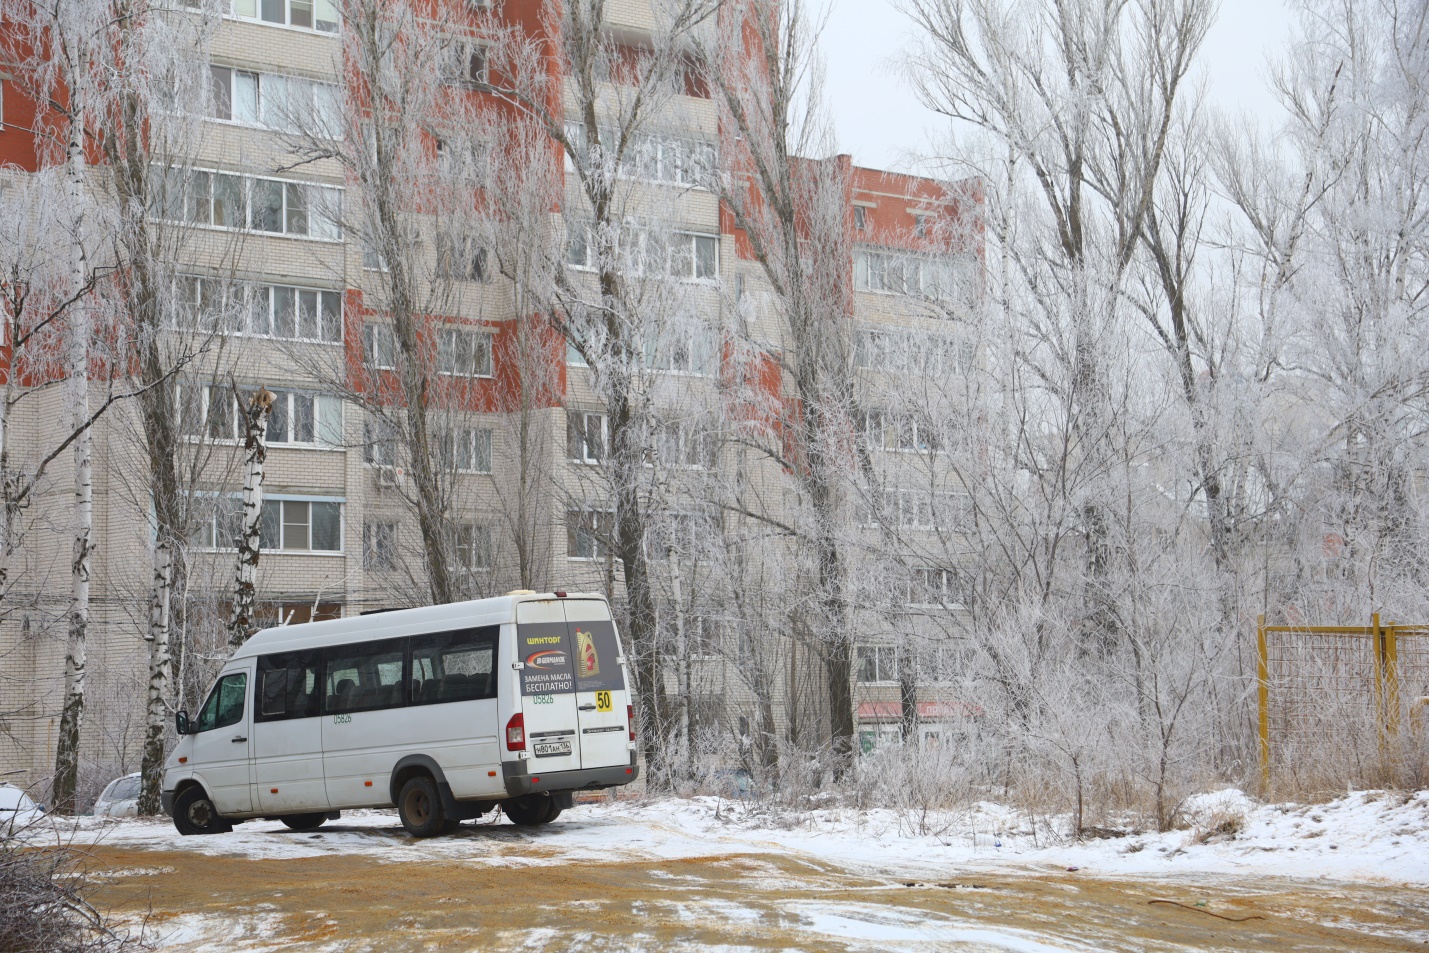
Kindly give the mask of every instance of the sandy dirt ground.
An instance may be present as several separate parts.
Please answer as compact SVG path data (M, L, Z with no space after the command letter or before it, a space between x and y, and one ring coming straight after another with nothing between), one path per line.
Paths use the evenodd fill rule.
M134 923L147 919L147 933L163 950L422 951L848 950L1049 951L1373 951L1429 949L1429 891L1412 885L1328 880L1307 869L1303 877L1202 874L1194 876L1108 876L1046 865L964 865L917 873L843 863L796 850L713 850L704 856L650 857L612 847L607 858L565 848L583 823L574 813L548 829L528 831L503 823L469 823L433 853L408 839L394 818L357 827L338 821L315 832L295 833L275 827L245 836L272 842L274 851L216 851L220 838L99 841L87 849L99 904ZM307 854L329 840L373 839L384 851Z

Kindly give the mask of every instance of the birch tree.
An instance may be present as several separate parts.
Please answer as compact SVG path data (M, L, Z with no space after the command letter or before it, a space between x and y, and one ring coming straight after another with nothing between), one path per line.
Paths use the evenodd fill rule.
M795 613L795 630L819 660L825 673L829 736L836 770L846 770L853 753L854 721L848 525L852 514L848 480L858 472L853 439L852 316L847 162L832 158L832 137L818 103L819 81L811 47L817 25L807 4L754 1L725 5L716 42L707 42L700 51L720 111L725 172L720 193L763 276L776 312L781 350L766 349L758 358L780 369L779 392L764 399L774 422L759 445L763 455L792 475L798 494L798 511L793 515L796 549L808 570L809 586Z
M673 276L668 221L662 221L658 198L644 208L637 204L639 151L669 118L667 111L684 85L690 37L713 12L711 3L683 0L656 10L658 27L647 41L623 43L599 0L581 0L565 5L545 35L531 35L516 27L499 34L493 46L496 67L486 89L546 135L567 167L566 233L550 246L561 266L552 269L545 299L558 331L589 372L606 420L600 473L612 515L608 526L571 527L571 532L594 534L619 565L624 589L623 630L630 639L647 769L660 776L660 741L666 734L665 668L661 658L657 601L646 544L653 511L646 469L660 353L702 332ZM570 80L564 94L554 81L560 77ZM567 123L563 96L575 118ZM569 264L592 273L589 281ZM592 501L575 501L585 511Z

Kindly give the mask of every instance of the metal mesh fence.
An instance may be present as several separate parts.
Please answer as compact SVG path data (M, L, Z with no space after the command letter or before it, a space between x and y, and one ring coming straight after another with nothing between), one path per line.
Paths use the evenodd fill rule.
M1347 787L1418 786L1429 773L1425 742L1429 732L1429 627L1380 625L1377 618L1368 627L1261 626L1259 632L1260 668L1260 728L1263 784L1275 793L1309 795L1342 791Z

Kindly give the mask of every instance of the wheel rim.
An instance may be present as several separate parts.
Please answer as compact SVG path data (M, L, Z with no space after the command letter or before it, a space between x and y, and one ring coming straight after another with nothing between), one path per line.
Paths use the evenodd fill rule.
M407 815L415 825L424 825L430 817L430 803L426 793L417 788L408 793L406 800Z
M207 828L213 820L213 809L211 803L206 799L201 798L191 803L187 811L187 816L190 823L199 828Z

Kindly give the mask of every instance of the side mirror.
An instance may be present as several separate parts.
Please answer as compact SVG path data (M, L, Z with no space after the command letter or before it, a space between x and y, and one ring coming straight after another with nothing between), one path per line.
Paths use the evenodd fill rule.
M186 710L181 710L175 713L175 728L178 735L182 736L190 733L190 726L188 714Z

